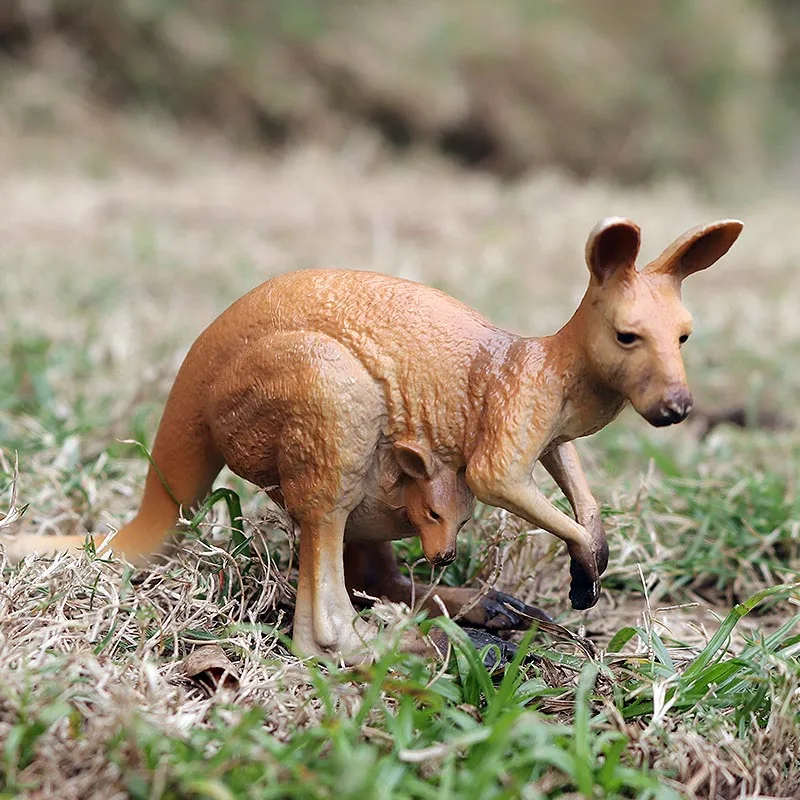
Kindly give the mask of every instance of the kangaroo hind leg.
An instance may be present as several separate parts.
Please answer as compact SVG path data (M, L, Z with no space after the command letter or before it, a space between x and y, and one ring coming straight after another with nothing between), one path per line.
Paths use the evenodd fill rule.
M249 349L245 363L231 366L236 379L226 378L228 388L236 382L238 398L219 403L221 425L217 434L230 467L243 477L265 487L278 485L284 506L300 526L299 576L293 635L296 650L302 655L341 656L348 660L362 660L370 631L357 619L345 587L343 559L344 530L348 515L363 500L365 479L372 463L385 412L380 388L346 348L321 333L298 332L268 337Z

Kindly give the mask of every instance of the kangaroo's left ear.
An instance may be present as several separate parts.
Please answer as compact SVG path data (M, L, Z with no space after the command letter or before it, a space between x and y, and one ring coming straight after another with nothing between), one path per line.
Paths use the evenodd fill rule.
M651 274L657 273L674 275L680 282L689 275L711 266L725 254L738 238L743 228L743 222L736 220L723 220L692 228L677 239L662 252L656 259L646 266L643 272Z
M400 469L408 476L419 481L432 479L436 473L436 469L431 452L426 448L414 442L406 441L394 441L393 450Z
M602 286L618 270L635 270L635 262L640 246L640 228L629 219L618 217L609 217L600 221L589 234L585 249L586 262L592 276Z

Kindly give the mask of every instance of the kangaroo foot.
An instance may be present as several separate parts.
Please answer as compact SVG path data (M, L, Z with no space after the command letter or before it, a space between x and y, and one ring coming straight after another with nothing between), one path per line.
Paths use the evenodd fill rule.
M372 656L371 641L377 636L377 627L360 618L353 618L352 615L342 619L335 627L336 633L331 636L328 630L323 636L315 635L314 627L310 615L298 614L296 609L293 627L292 641L295 652L302 657L312 657L341 660L348 665L357 665L370 660Z
M503 668L509 665L517 653L519 648L516 643L502 639L486 630L464 627L462 629L477 650L481 651L489 645L493 645L483 655L483 662L485 667L490 670L498 667ZM450 643L447 635L441 628L433 627L427 637L433 642L436 651L433 655L439 659L443 658ZM526 656L526 661L534 660L534 656Z
M517 644L500 638L484 630L465 628L464 630L477 650L481 650L488 645L494 645L483 654L483 665L488 669L508 666L517 654L519 649ZM526 661L533 659L532 655L527 655Z
M491 590L462 618L465 622L490 630L521 630L530 627L532 620L554 621L547 613L536 607L529 605L510 595L496 590Z
M459 622L465 625L495 630L523 630L529 627L533 620L552 621L551 617L539 608L528 605L510 595L494 590L483 594L480 589L461 587L437 586L433 588L428 584L414 583L401 574L390 542L356 542L345 549L345 567L348 585L351 590L360 589L373 596L384 597L394 602L401 602L411 605L420 604L433 617L442 613L439 603L433 599L436 595L452 618L458 616L464 607L472 606L463 617L459 615ZM481 598L473 606L476 596Z
M451 617L458 617L458 622L464 626L473 626L495 631L508 630L523 630L529 627L534 620L554 621L547 613L536 607L531 606L508 594L495 590L491 590L481 596L481 590L475 588L438 586L428 595L430 586L417 584L414 588L414 598L428 597L422 605L433 617L442 613L439 605L433 598L434 594L441 600ZM405 597L399 597L405 602L410 602L411 587L409 581L405 591ZM462 608L473 606L461 617ZM473 605L475 598L480 596L479 600Z

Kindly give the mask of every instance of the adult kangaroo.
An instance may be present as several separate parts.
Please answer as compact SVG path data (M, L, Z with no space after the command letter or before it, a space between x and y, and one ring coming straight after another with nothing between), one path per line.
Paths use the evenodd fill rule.
M196 340L176 377L156 437L142 502L138 514L114 539L112 548L137 562L157 550L178 519L178 504L189 506L203 500L223 465L260 487L279 487L283 504L300 527L299 576L293 638L301 655L334 654L357 660L369 631L355 616L344 581L343 550L348 516L361 504L379 453L396 442L415 441L465 479L467 487L482 503L502 507L565 541L571 560L570 602L578 609L596 604L609 552L597 505L583 473L573 439L594 433L615 418L628 401L651 424L661 426L683 421L693 405L679 348L691 333L691 317L681 304L681 281L721 258L740 235L742 222L722 220L687 231L640 272L635 266L641 230L628 219L608 218L590 233L585 251L591 279L581 304L567 324L551 337L524 338L498 328L474 310L433 288L375 273L339 270L310 270L286 274L263 283L229 307ZM555 507L537 488L531 470L539 460L564 492L575 514L575 520ZM9 544L13 555L78 545L81 537L19 537Z

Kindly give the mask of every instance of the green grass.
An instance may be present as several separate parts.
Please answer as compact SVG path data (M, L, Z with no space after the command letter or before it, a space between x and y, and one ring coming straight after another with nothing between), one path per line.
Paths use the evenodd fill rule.
M800 615L787 617L768 632L745 633L731 648L741 619L799 595L794 584L767 588L733 608L704 646L660 634L653 618L609 632L608 647L594 660L554 635L526 635L513 663L504 670L489 671L467 637L448 619L434 622L449 631L455 645L448 665L439 666L388 647L375 663L352 669L310 663L288 683L295 694L302 685L302 709L315 709L313 724L287 725L271 718L268 704L243 701L227 691L211 697L199 723L172 730L145 708L120 709L80 673L81 643L55 649L43 665L0 687L1 797L13 797L42 785L32 768L49 748L70 748L93 735L95 709L111 703L118 715L108 735L92 746L93 758L113 767L113 783L135 798L233 798L268 797L491 798L538 797L679 798L683 781L702 759L728 770L721 743L751 769L735 785L749 785L766 770L776 785L798 788L800 780L790 761L798 755L800 715L793 698L800 687ZM254 660L267 675L286 669L286 654L261 658L256 651L233 642L276 636L273 624L242 621L264 579L264 563L252 560L245 531L235 529L219 550L204 555L200 571L175 562L143 589L89 549L80 569L81 580L44 593L34 576L21 578L39 615L55 615L60 604L81 601L88 611L101 609L110 585L120 598L111 618L102 613L91 658L108 659L120 670L140 669L143 647L159 660L173 663L201 643L220 642L236 666ZM793 506L776 475L742 472L720 465L728 483L665 477L643 507L607 515L607 524L646 552L654 545L645 532L660 513L682 532L680 544L667 538L659 544L680 557L652 559L649 567L675 598L699 580L717 587L764 583L781 571L778 553L796 562L796 553L779 551L780 531L792 529ZM164 600L191 583L186 599L213 609L208 625L189 618L166 630ZM481 512L455 566L455 583L475 577L483 552L477 531L491 527L491 516ZM238 494L223 488L191 520L197 534L216 500L227 506L229 519L242 516ZM791 738L767 745L748 763L752 740L778 727ZM638 589L612 576L605 584L620 594ZM704 748L679 755L688 738L700 736ZM749 557L755 536L761 537L761 560ZM619 570L625 567L612 537L612 564ZM402 543L401 551L410 558L417 554L414 543ZM708 531L728 531L723 547ZM188 687L185 700L194 703L201 690ZM285 546L271 536L276 551Z
M650 464L651 474L638 491L603 511L608 524L624 542L625 560L615 560L605 581L607 588L641 592L641 578L628 567L640 562L652 580L650 590L661 601L679 603L699 597L726 605L742 601L756 589L800 578L800 510L794 488L798 451L794 435L783 433L747 432L727 427L705 441L687 443L681 435L673 444L656 442L646 434L635 437L623 429L617 435L610 431L602 433L599 457L611 470L628 471L635 462Z
M702 731L709 739L708 759L715 759L712 742L726 740L729 747L743 747L755 728L800 723L792 698L800 681L798 616L771 635L752 640L734 657L724 649L738 621L769 594L789 595L790 587L777 587L734 609L705 648L676 664L661 639L642 629L622 629L612 641L608 655L595 662L566 657L526 636L516 659L500 674L491 674L474 648L452 623L443 622L457 643L449 672L436 674L428 662L390 649L373 664L355 670L309 664L306 702L321 709L314 725L275 732L265 709L222 702L210 711L203 723L178 736L165 736L162 728L135 710L103 745L104 755L117 768L121 785L134 798L362 797L461 798L557 797L568 791L583 797L680 798L668 752L691 730ZM37 746L56 739L62 747L81 737L91 722L91 686L55 687L51 678L17 693L5 686L0 692L6 710L0 786L6 798L32 788L21 775L37 756ZM613 653L637 635L650 656L621 658ZM569 669L571 678L561 686L547 683L547 663ZM337 703L336 687L355 687L358 701L354 706ZM662 750L654 765L648 765L642 755L650 745ZM797 786L798 776L786 773L787 785Z

